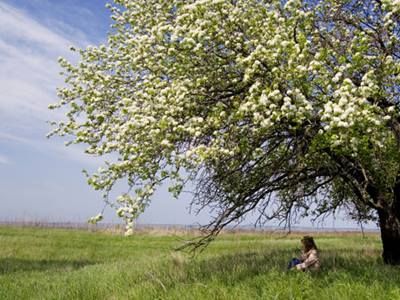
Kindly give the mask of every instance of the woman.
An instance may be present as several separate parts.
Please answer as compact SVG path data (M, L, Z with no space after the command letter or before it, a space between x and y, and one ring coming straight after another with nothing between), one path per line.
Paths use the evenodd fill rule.
M289 264L289 268L293 268L304 271L307 270L313 270L315 271L320 269L320 262L319 258L318 249L315 243L313 238L310 236L304 236L301 241L302 245L302 254L300 259L294 258Z

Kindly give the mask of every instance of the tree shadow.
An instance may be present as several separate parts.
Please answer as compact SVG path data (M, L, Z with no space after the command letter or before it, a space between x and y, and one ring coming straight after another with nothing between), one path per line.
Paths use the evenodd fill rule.
M17 272L44 271L58 270L61 271L71 271L76 270L82 268L87 265L92 265L96 263L86 260L45 260L47 259L39 260L27 259L15 258L11 257L9 258L0 258L0 275Z
M197 260L191 263L189 268L186 269L188 276L193 275L193 278L202 278L206 279L210 278L210 274L224 278L227 274L235 281L247 280L250 277L254 277L272 270L279 271L283 273L287 271L287 265L289 261L293 256L294 251L290 250L284 250L282 251L256 252L247 252L236 254L225 254L214 257ZM192 268L194 273L190 274Z
M187 265L185 271L188 280L197 280L200 278L206 281L210 278L210 274L219 277L223 280L228 273L231 282L238 282L270 272L274 272L283 276L298 276L299 272L288 271L287 266L295 251L290 250L275 250L263 252L251 252L235 254L229 254L198 260ZM322 251L321 256L322 267L320 271L316 272L304 272L322 285L331 282L339 281L344 276L350 276L352 281L361 283L367 286L377 282L392 285L397 285L400 280L400 268L384 265L380 256L380 250L374 250L356 250L342 249L336 250Z
M312 274L316 277L320 277L324 279L326 283L333 282L338 278L335 274L347 275L353 280L368 286L377 282L380 283L397 286L400 279L400 270L399 266L395 266L385 265L381 256L381 250L376 249L372 250L358 249L360 250L339 249L341 250L328 250L323 252L321 256L322 260L322 268L319 274Z

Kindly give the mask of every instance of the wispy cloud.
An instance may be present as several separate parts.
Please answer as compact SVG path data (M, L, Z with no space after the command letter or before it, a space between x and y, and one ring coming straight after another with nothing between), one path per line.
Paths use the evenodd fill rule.
M110 14L109 10L105 8L105 4L113 1L109 0L81 1L83 0L28 0L0 0L10 5L8 6L18 7L18 9L38 22L43 26L47 28L51 28L51 31L69 40L89 40L93 43L101 42L105 40L105 32L109 30Z
M62 79L59 75L60 70L57 61L58 56L62 56L71 58L71 54L68 49L72 45L80 47L89 44L84 33L79 30L75 29L75 38L70 37L73 28L70 24L64 35L59 26L56 31L40 23L25 12L10 5L0 2L0 133L0 141L5 140L9 143L21 143L26 147L57 153L68 159L74 159L80 161L88 161L88 157L76 149L66 151L62 142L50 141L45 139L45 135L50 129L45 121L62 117L61 113L55 114L47 109L48 105L57 101L56 88L62 85ZM5 157L0 157L2 164L7 161Z
M1 154L0 155L0 164L10 164L11 162L9 158Z
M7 144L11 144L30 149L36 152L42 153L49 157L61 157L64 159L72 160L78 162L84 168L89 168L94 171L98 167L103 164L105 159L103 158L92 156L84 152L84 147L76 145L71 145L66 147L63 142L59 140L56 142L52 140L49 140L43 137L39 139L27 138L21 136L16 134L12 134L0 131L0 143ZM10 159L0 154L0 163L10 163ZM115 157L109 156L108 159L115 160Z
M56 49L61 49L68 40L50 30L34 20L34 19L28 16L21 11L4 3L0 3L0 13L1 17L0 22L0 34L10 40L20 40L24 42L29 42L29 45L38 44L36 45L42 44L44 48L49 47L51 50Z
M68 49L70 45L81 45L88 42L81 40L71 40L45 27L23 12L4 3L0 3L0 62L2 67L0 71L0 118L18 128L28 127L30 131L37 129L31 125L39 120L46 121L50 115L47 109L48 104L56 100L55 90L61 83L57 61L58 55L69 56Z

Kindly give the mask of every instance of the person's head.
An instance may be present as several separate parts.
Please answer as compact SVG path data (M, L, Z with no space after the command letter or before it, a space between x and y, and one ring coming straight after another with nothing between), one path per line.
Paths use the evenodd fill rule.
M312 249L318 250L317 249L317 247L314 241L313 237L309 236L304 236L301 240L302 245L305 252L307 252Z

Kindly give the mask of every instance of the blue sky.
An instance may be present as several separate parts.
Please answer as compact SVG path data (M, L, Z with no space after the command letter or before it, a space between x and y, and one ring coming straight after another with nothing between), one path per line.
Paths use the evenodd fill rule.
M0 0L0 184L1 198L0 220L39 221L85 221L103 209L101 193L93 191L87 184L81 169L95 170L102 162L84 155L79 147L65 147L62 139L46 139L46 134L51 130L46 121L62 118L61 114L47 109L48 104L56 102L56 87L62 86L63 80L58 74L59 70L57 59L60 55L76 61L68 49L72 45L82 47L98 44L105 41L110 23L109 12L105 7L106 1L100 0L83 1L73 0ZM155 199L154 203L139 221L145 223L187 223L203 222L207 219L187 214L188 199L174 200L162 189ZM115 213L110 208L106 211L107 221L116 221Z
M92 190L87 184L81 169L93 170L100 166L101 161L84 155L79 147L66 147L61 139L45 139L46 134L51 130L46 121L62 118L61 113L47 110L48 104L56 102L56 87L63 86L63 79L58 75L59 69L56 58L63 56L73 61L77 59L68 50L70 46L84 47L101 43L105 41L110 24L109 11L105 8L106 0L0 0L0 184L1 198L0 221L62 221L83 222L103 209L101 194ZM190 199L184 197L178 200L172 199L166 191L164 187L156 195L152 204L139 220L140 223L177 224L205 223L208 219L206 213L200 216L190 215L187 209ZM333 220L328 221L326 226L339 226L354 227L354 224L345 222L339 218L335 225ZM118 221L112 209L107 209L106 214L106 222ZM304 221L301 225L307 226L310 222Z

